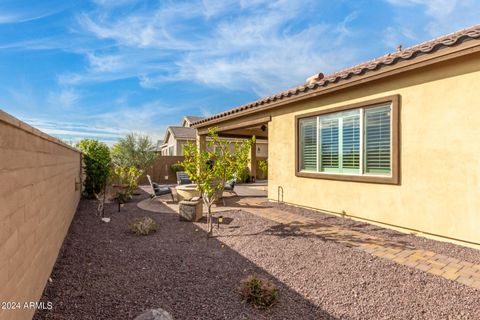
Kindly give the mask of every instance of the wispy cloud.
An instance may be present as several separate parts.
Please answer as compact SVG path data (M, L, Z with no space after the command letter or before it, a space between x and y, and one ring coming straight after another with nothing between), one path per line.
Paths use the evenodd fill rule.
M477 0L386 0L387 2L401 10L396 13L397 17L396 21L398 26L395 29L399 30L400 35L408 38L416 40L425 38L424 33L425 31L429 38L434 37L476 24L480 15L480 7Z
M336 53L340 46L349 46L344 40L350 36L347 24L356 17L350 14L339 25L330 25L323 23L309 24L298 27L298 22L305 14L305 8L312 1L233 1L217 2L204 0L199 3L172 3L149 10L142 9L123 16L110 16L108 11L85 12L78 17L79 26L86 32L95 35L99 40L110 41L116 46L116 51L107 53L87 52L89 67L86 72L59 76L61 83L78 84L99 81L108 81L136 77L143 88L154 88L173 81L194 82L202 85L225 88L232 90L254 91L258 95L269 94L284 87L303 82L306 77L316 72L331 71L352 61L354 50L352 46L339 57ZM203 27L197 29L192 21Z
M97 137L110 143L127 132L136 131L162 138L166 126L176 122L185 114L199 114L208 115L237 104L303 83L307 77L319 72L329 73L395 49L396 44L409 45L477 23L480 10L477 0L383 0L365 10L364 2L348 1L280 0L190 0L186 1L130 0L100 0L59 2L55 0L0 1L0 63L4 77L0 77L0 104L14 114L36 120L38 126L53 134L73 140L83 137ZM56 124L46 124L51 117ZM376 19L381 14L389 19Z
M143 134L150 136L153 141L163 138L167 125L161 124L161 119L181 112L186 109L182 107L173 108L158 101L154 101L138 106L127 106L121 107L116 110L87 115L75 115L75 121L66 121L62 120L52 121L41 117L25 119L28 123L51 135L70 142L77 142L83 138L92 138L97 139L106 143L111 146L120 138L131 132Z
M68 89L63 89L54 92L50 92L48 96L48 100L49 104L53 106L57 106L63 109L70 109L76 106L80 99L80 94L72 88L66 88Z

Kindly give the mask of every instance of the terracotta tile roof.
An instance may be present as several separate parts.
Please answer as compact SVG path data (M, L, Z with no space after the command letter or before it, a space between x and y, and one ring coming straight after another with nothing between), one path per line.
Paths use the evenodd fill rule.
M199 125L217 119L244 112L250 109L259 108L277 101L301 96L311 92L320 91L333 83L338 83L354 77L363 75L369 72L377 71L384 67L393 65L406 60L412 60L423 55L428 54L450 47L457 45L470 40L480 39L480 25L476 25L426 42L421 43L405 49L400 49L395 52L384 55L380 57L334 73L326 76L320 73L309 78L309 82L305 84L268 96L247 104L239 106L195 122L193 125Z

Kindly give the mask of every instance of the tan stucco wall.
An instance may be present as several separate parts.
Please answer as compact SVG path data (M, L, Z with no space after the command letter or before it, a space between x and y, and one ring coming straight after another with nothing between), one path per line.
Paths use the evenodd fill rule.
M80 198L80 188L75 189L75 182L80 182L80 168L81 154L72 148L0 111L0 301L26 302L37 301L40 297L51 272ZM0 319L30 319L36 311L31 309L9 311L0 309Z
M282 110L272 113L272 120L269 126L269 198L277 200L277 187L282 185L284 192L284 201L300 205L338 213L344 211L350 215L448 237L480 243L480 63L480 57L477 55L395 76L389 80L385 79L361 86L293 105L286 110ZM401 185L393 185L347 182L295 177L295 165L294 116L304 113L362 101L394 94L401 95L400 172Z

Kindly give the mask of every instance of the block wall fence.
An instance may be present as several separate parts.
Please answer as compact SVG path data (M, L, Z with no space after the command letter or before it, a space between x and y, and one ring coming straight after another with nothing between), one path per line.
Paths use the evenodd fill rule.
M38 301L48 280L62 244L76 210L81 194L81 154L77 150L46 134L24 123L0 110L0 303L10 302L21 303ZM4 310L0 309L0 319L32 319L35 309Z

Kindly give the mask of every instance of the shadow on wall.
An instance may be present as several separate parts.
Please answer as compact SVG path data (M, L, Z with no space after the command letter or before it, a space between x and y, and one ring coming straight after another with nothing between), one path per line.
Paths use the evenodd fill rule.
M95 215L95 202L90 200L82 200L52 275L53 281L45 290L42 301L51 301L55 307L50 311L38 311L34 319L63 319L67 318L88 319L132 319L147 309L160 307L166 309L177 319L335 319L328 314L264 270L215 238L207 238L205 231L196 224L179 221L177 214L167 210L163 213L148 212L137 207L137 202L149 196L142 190L142 195L137 196L117 214L114 206L107 207L107 216L112 216L112 223L101 223ZM261 311L241 302L238 292L239 281L253 272L274 282L279 289L281 299L271 310ZM126 232L129 221L144 216L152 217L160 223L159 231L151 236L138 237Z

